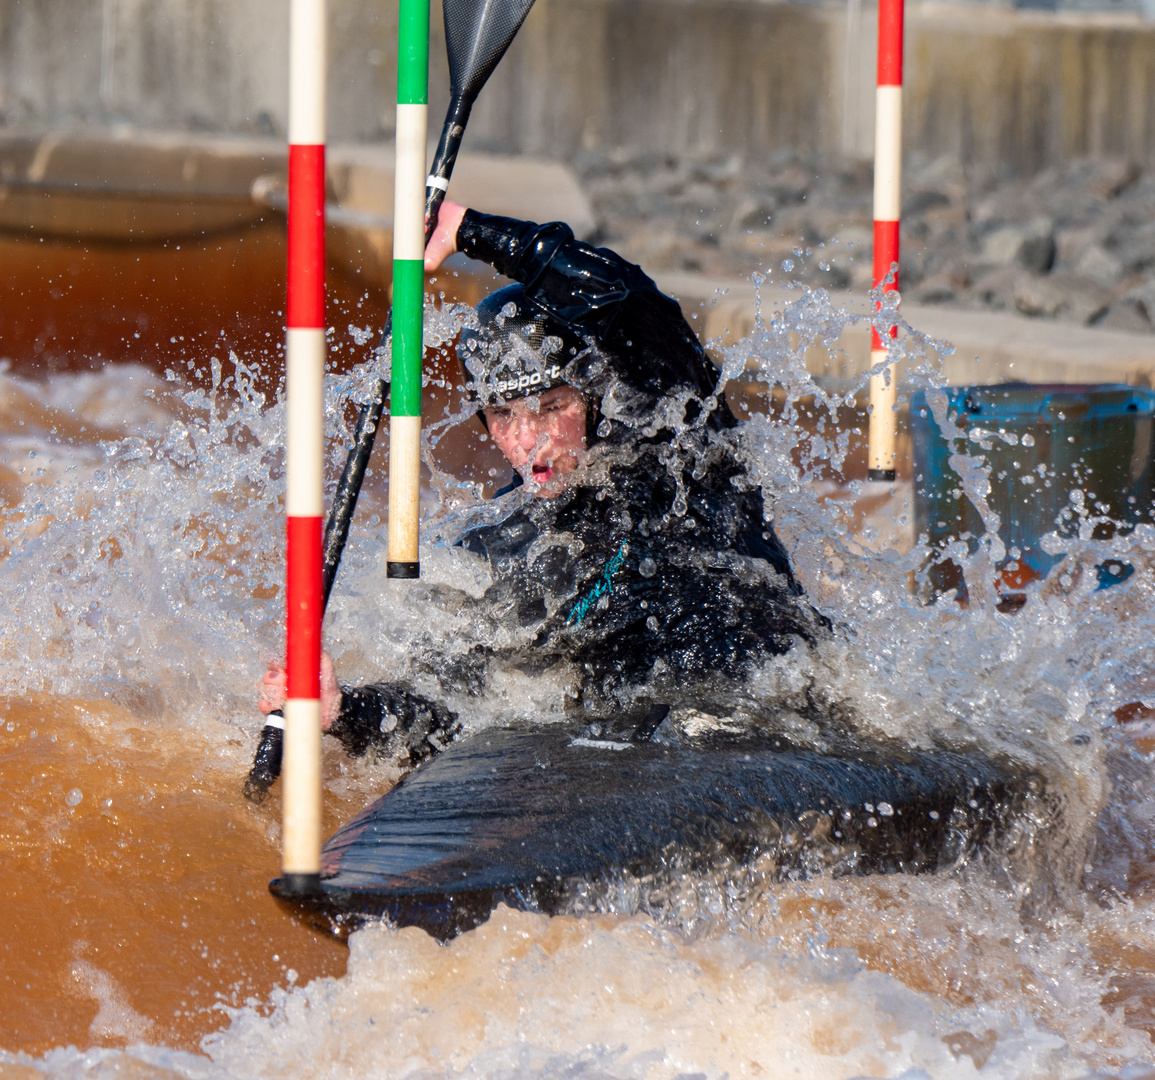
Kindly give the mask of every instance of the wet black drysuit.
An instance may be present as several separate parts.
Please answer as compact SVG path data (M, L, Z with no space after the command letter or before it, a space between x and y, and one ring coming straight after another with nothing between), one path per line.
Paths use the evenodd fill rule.
M785 550L763 513L762 491L749 482L737 454L736 421L717 389L718 374L676 305L637 267L614 253L578 242L563 223L540 225L467 211L458 233L458 249L523 285L531 303L596 346L579 384L591 402L591 464L556 498L528 498L519 478L485 510L492 523L466 529L457 544L488 561L492 582L480 600L454 594L452 606L472 605L494 624L504 624L517 644L506 649L478 646L420 661L421 674L434 676L449 699L484 695L492 664L507 664L532 672L566 664L575 712L585 717L660 716L662 706L708 679L741 679L752 660L786 651L799 639L813 644L830 625L802 599ZM376 749L414 763L445 746L461 727L455 709L434 695L420 695L398 682L344 689L340 713L331 730L352 754ZM493 513L505 500L509 514Z

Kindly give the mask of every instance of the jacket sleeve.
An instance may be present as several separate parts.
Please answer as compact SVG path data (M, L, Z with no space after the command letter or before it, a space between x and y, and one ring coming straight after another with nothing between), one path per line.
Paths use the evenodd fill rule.
M720 376L686 321L676 301L660 292L654 282L638 267L613 252L577 241L568 226L557 222L543 225L467 210L457 233L457 247L467 256L489 263L500 273L523 285L531 302L566 325L592 336L619 362L618 375L639 390L657 398L678 387L689 387L700 399L714 394ZM715 417L728 427L732 420L724 403Z
M341 708L328 733L338 738L352 756L361 756L371 748L383 756L396 757L401 764L414 765L440 751L460 733L461 727L457 714L436 702L416 694L397 684L381 683L343 690Z

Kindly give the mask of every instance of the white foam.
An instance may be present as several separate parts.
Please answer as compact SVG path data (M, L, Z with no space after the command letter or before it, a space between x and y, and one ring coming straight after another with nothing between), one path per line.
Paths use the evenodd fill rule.
M739 439L810 596L840 628L835 642L766 664L734 698L736 712L772 699L798 739L821 737L800 711L809 696L848 713L862 731L916 745L980 746L1042 771L1064 798L1065 818L1047 834L1024 834L1024 851L950 875L741 888L735 881L686 878L651 922L635 882L598 897L619 916L573 920L501 911L486 925L443 948L415 930L369 929L352 936L349 975L276 993L270 1005L234 1010L230 1027L205 1041L206 1058L139 1044L129 1052L63 1048L37 1060L0 1055L61 1078L151 1066L185 1076L406 1077L858 1077L1082 1077L1150 1059L1149 1038L1103 997L1113 977L1130 975L1126 949L1102 952L1104 941L1155 949L1155 908L1128 876L1148 868L1155 823L1149 765L1101 730L1115 725L1111 711L1155 687L1155 529L1108 541L1071 539L1065 573L1037 588L1017 616L1001 614L982 582L997 554L985 548L964 556L972 603L923 605L908 590L926 552L852 534L843 507L791 461L796 436L788 422L751 421ZM0 383L0 457L9 467L32 451L57 463L42 476L23 475L20 515L7 517L0 575L0 679L7 694L38 692L127 702L136 721L190 731L189 746L224 747L221 720L256 736L255 685L267 660L282 652L281 413L234 364L239 391L196 391L131 372ZM359 516L326 628L343 677L411 672L414 640L431 654L501 642L461 605L429 620L431 590L477 600L488 582L474 560L445 541L421 555L430 579L405 587L384 579L383 523ZM844 400L812 382L802 359L806 343L830 339L848 317L817 292L767 318L723 358L730 373L759 367L795 401L805 394L834 407ZM562 715L564 684L511 672L499 677L472 725ZM99 1004L94 1039L147 1040L149 1028L100 971L78 961L78 985ZM377 375L376 362L327 385L329 430L345 432L344 405ZM368 795L392 777L384 765L354 767L330 784ZM1128 582L1099 592L1089 567L1109 556L1138 567ZM470 494L439 479L434 521L449 536L445 506ZM822 453L837 466L849 447L831 432ZM75 416L92 426L57 439L51 426ZM930 384L916 337L910 337L914 377ZM967 490L982 504L982 469L970 467ZM222 748L241 782L246 753ZM334 440L328 476L332 483L344 446ZM39 428L17 422L40 408ZM464 406L446 422L468 422Z

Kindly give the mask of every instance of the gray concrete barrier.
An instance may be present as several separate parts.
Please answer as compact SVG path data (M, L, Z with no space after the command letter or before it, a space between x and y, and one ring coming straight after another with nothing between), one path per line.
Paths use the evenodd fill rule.
M992 384L1011 381L1046 383L1122 383L1155 388L1155 340L1152 336L1022 317L1014 314L945 306L902 304L900 317L918 334L943 348L928 347L923 358L941 367L942 378L951 385ZM692 273L657 274L657 285L676 299L704 343L727 346L754 333L758 300L765 320L800 297L798 291L766 286L760 295L749 281L710 278ZM842 392L864 389L870 362L870 327L865 318L849 324L832 345L814 343L803 352L807 370L828 388ZM831 297L834 306L861 317L869 313L869 299L861 293L835 293ZM905 379L907 362L897 363L898 379Z
M540 0L480 100L467 138L470 149L569 158L584 151L626 148L633 153L764 156L780 151L869 157L872 147L875 14L868 5L852 26L845 5L775 3L758 0ZM927 156L943 154L1024 174L1073 157L1113 153L1147 164L1155 159L1155 26L1136 15L1016 11L987 4L907 6L906 148ZM274 0L0 0L0 116L7 125L62 126L93 123L273 136L284 134L287 96L287 3ZM333 141L379 142L392 134L395 85L395 6L375 0L334 0L330 3L329 126ZM447 79L438 5L434 4L431 106L436 118L447 102Z

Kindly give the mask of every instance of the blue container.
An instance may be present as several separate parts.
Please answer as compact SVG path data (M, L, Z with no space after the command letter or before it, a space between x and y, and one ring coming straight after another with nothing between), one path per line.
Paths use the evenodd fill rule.
M1001 588L1005 595L1046 574L1063 556L1049 555L1038 546L1044 534L1077 535L1081 518L1093 524L1093 536L1103 539L1152 519L1155 479L1151 456L1155 392L1125 385L1036 385L1012 383L992 386L946 388L949 424L959 431L947 441L930 411L925 390L911 396L915 531L927 536L932 547L941 550L950 540L965 539L973 553L986 529L949 460L952 453L965 453L982 460L991 472L988 505L1000 516L999 535L1009 554L1001 566ZM966 595L961 569L947 559L931 564L928 581L935 592L956 588ZM1132 569L1116 562L1099 567L1101 585L1113 584L1129 575Z

